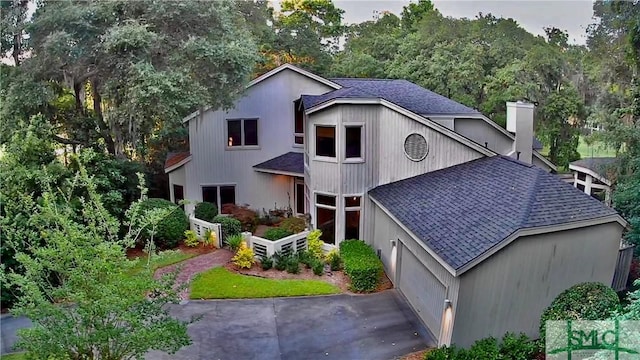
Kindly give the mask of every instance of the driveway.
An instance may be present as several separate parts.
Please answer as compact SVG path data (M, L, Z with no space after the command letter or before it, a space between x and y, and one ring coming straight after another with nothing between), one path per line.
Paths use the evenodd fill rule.
M17 337L16 333L18 329L29 327L31 326L31 322L27 319L23 317L14 317L8 314L4 314L0 316L0 336L1 340L0 345L0 354L4 355L4 354L12 352L13 345L17 342Z
M435 340L421 324L404 299L394 290L388 290L380 293L367 295L335 295L331 296L242 300L191 301L184 305L173 306L172 313L178 318L187 320L194 316L201 316L200 320L190 325L188 331L194 343L171 356L161 352L151 352L146 356L146 360L187 359L347 359L387 360L435 345ZM2 354L8 352L15 341L15 329L30 325L26 319L3 316L1 322Z

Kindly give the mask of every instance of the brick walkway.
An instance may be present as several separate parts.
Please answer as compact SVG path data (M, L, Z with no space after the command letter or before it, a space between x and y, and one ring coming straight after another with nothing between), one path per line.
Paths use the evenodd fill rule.
M229 262L233 255L233 253L226 249L219 249L214 252L198 256L184 261L177 264L157 269L155 273L155 278L159 277L176 269L176 267L180 267L181 269L176 279L176 286L180 286L184 284L188 284L194 276L209 269L222 266ZM189 286L180 293L181 300L189 300Z

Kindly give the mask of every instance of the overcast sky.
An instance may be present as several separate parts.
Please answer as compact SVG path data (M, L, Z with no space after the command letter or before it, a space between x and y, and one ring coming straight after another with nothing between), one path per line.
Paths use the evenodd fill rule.
M544 35L543 27L555 27L568 31L569 39L572 43L582 44L586 42L586 28L592 21L592 0L566 0L562 1L554 0L504 0L500 1L468 0L432 0L436 8L444 15L459 18L463 17L474 18L479 12L492 14L497 17L513 18L524 28L533 34ZM373 19L374 11L387 10L399 15L404 6L410 2L409 0L334 0L335 5L345 11L344 18L345 23L355 23Z

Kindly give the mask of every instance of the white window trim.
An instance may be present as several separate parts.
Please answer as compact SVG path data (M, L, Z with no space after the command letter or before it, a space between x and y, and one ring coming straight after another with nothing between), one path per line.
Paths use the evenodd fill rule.
M344 138L342 142L342 159L343 163L363 163L366 161L364 156L366 143L365 130L365 122L350 122L343 124L344 128ZM350 158L346 158L346 128L350 127L360 127L361 135L360 142L361 140L360 149L360 157Z
M337 242L336 232L338 231L337 226L337 220L339 215L338 213L339 197L337 194L325 192L317 191L313 191L313 200L314 208L313 219L314 227L317 229L319 225L317 217L317 209L321 208L334 211L334 244L328 244L323 242L323 245L332 246L337 246L338 240ZM317 201L317 195L331 196L335 197L336 201L336 206L327 205L323 204L319 204Z
M304 179L298 178L294 178L294 188L295 206L294 213L297 215L303 215L306 211L306 203L302 206L304 206L303 213L298 213L297 210L297 203L298 199L297 186L301 184L302 186L303 184L303 191L302 195L303 199L303 202L306 201L306 191Z
M245 118L231 118L225 119L225 135L226 133L225 142L225 149L230 151L241 150L257 150L261 149L260 130L260 121L258 117L249 117ZM256 120L256 126L258 141L258 145L244 145L245 139L245 132L244 128L245 120ZM241 143L243 145L237 146L229 146L229 121L238 121L238 119L241 123Z
M204 187L216 187L216 192L217 204L215 204L218 209L219 214L223 215L221 212L221 203L220 188L224 186L233 186L234 190L234 197L237 203L237 194L238 196L237 187L237 183L202 183L204 184L200 184L200 195L201 201L204 201L202 191Z
M362 241L363 233L363 229L364 224L363 219L364 218L362 209L363 209L364 193L358 193L356 194L347 194L343 195L342 201L344 202L344 213L345 218L343 232L344 234L346 231L346 212L353 211L360 211L359 218L359 236ZM356 206L346 207L346 197L360 197L360 205ZM344 239L347 240L349 239Z
M314 161L334 163L338 163L339 150L338 143L339 135L338 130L338 126L334 124L314 124L314 131L313 135L314 147L313 159ZM334 157L323 156L317 155L317 127L334 127L334 147L336 152L336 156Z
M300 133L296 132L296 112L300 109L294 109L294 113L293 120L294 121L293 128L293 147L296 148L304 148L306 143L305 134L306 115L303 108L302 113L303 122L302 125L302 133ZM295 142L295 141L297 137L301 137L303 141L302 145ZM299 107L303 105L301 100L298 104ZM295 105L295 100L294 103Z

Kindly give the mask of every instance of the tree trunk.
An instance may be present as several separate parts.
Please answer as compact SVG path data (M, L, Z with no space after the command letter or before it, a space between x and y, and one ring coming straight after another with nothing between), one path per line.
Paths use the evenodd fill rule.
M97 79L93 78L91 80L91 87L93 102L93 108L95 115L97 124L101 135L104 140L107 147L107 150L110 154L117 155L115 146L114 141L108 126L104 120L103 114L101 106L101 96L98 90L98 83Z

